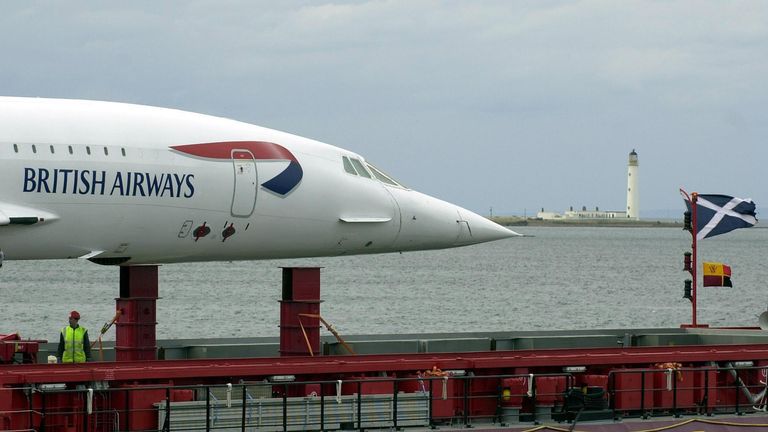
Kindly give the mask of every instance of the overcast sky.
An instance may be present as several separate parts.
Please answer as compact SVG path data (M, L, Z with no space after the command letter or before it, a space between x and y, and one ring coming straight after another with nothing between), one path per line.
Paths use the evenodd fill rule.
M531 215L541 208L562 212L570 206L625 210L627 155L634 148L639 156L640 215L679 217L684 208L677 189L754 198L759 207L768 208L768 1L429 1L425 0L336 2L203 0L182 2L154 1L17 1L0 2L0 95L96 99L171 107L232 118L310 137L358 152L406 185L481 213Z

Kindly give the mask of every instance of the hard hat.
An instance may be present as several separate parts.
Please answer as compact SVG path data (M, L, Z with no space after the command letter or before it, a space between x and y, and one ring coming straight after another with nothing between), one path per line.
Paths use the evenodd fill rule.
M78 320L80 319L80 315L76 310L75 312L74 310L70 312L70 316L68 317L73 318Z

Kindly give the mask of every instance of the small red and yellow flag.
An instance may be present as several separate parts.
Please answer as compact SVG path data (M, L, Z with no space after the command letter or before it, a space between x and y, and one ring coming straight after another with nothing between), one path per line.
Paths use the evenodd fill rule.
M722 263L710 262L703 262L703 286L713 286L732 287L731 276L731 267Z

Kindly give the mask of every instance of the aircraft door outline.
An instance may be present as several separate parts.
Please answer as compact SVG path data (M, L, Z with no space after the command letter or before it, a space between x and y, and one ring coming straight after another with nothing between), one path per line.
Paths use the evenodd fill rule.
M246 150L233 149L231 153L233 162L234 177L233 194L231 209L232 216L239 217L247 217L251 215L255 209L258 180L256 165L254 156L250 151Z

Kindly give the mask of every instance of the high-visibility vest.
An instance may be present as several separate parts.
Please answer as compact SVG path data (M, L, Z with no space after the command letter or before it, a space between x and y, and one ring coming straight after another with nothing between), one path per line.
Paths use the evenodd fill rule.
M86 357L84 349L84 336L87 330L83 327L78 326L75 330L71 326L67 326L62 329L62 334L64 338L65 348L62 357L62 363L81 363L86 362Z

